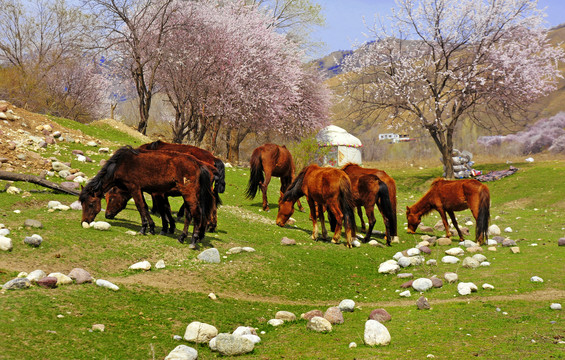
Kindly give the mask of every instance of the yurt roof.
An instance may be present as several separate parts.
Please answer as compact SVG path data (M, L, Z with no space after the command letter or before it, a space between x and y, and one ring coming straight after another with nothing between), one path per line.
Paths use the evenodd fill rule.
M362 147L361 141L356 137L349 133L344 129L334 125L329 125L323 129L315 136L319 146L339 146L358 147Z

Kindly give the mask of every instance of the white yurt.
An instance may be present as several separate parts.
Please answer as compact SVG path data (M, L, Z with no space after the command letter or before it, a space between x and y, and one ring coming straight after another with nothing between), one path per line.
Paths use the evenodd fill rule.
M358 138L349 133L344 129L334 125L331 125L324 128L315 136L319 147L327 147L330 149L328 154L324 158L324 165L329 165L335 167L340 167L348 163L362 164L362 156L361 151L362 143Z

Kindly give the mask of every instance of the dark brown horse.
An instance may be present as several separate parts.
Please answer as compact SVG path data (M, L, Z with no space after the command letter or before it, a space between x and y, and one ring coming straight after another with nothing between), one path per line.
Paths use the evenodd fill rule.
M421 199L412 206L407 208L408 232L414 233L421 221L422 216L427 214L434 209L438 211L442 219L446 232L447 237L451 237L451 233L449 227L445 214L447 212L451 218L452 222L458 233L461 240L463 240L463 235L457 223L454 211L461 211L466 209L470 209L476 221L476 240L481 246L488 238L488 230L490 215L490 193L487 186L474 179L456 180L446 180L442 178L438 178L433 181L429 190Z
M144 152L132 149L129 145L118 149L115 153L106 163L94 178L90 180L78 196L82 206L82 222L92 222L100 210L103 194L115 186L128 191L133 198L141 217L142 225L140 232L144 234L149 226L149 233L154 234L154 224L143 198L142 192L157 193L179 192L182 196L191 215L199 226L194 226L190 248L197 248L197 241L204 237L206 222L212 211L214 196L211 190L212 182L210 173L205 166L201 166L189 157L180 154L174 155L163 152L152 151ZM183 232L179 238L179 242L183 243L187 235L190 218L187 213Z
M246 191L246 197L250 199L254 198L260 186L263 197L263 211L269 211L267 196L267 188L272 176L279 177L281 182L280 193L281 197L294 179L295 167L290 151L284 146L268 143L254 149L250 161L250 179ZM298 203L299 210L302 211L304 210L299 200Z
M390 234L386 234L387 238L387 243L388 245L391 239L397 237L397 210L396 187L395 180L382 170L371 168L364 168L356 164L350 163L344 166L342 170L347 173L353 183L363 175L376 175L380 180L386 184L388 191L392 213L392 217L379 206L379 202L377 200L377 206L382 215L386 225L386 218L389 218L389 227L387 230ZM369 229L364 240L368 240L371 234L374 223L374 215L370 215L367 206L365 206L365 210L369 219ZM361 201L357 200L357 211L361 221L361 227L362 231L365 231L365 223L363 219L361 206L364 206ZM362 198L364 194L356 194L358 199ZM371 225L371 221L373 221L373 225ZM355 192L355 184L354 187L354 194ZM369 208L372 205L368 204Z
M312 164L303 169L289 187L279 201L279 208L276 221L277 226L284 226L294 211L294 204L301 196L306 196L310 209L310 214L313 224L312 240L317 240L318 230L316 219L319 215L322 229L322 236L325 240L327 233L324 222L324 208L332 212L336 220L336 225L332 242L339 243L341 232L342 223L344 224L346 236L346 246L352 248L352 239L355 235L355 219L353 210L355 205L349 178L343 171L333 168L322 168L317 165Z

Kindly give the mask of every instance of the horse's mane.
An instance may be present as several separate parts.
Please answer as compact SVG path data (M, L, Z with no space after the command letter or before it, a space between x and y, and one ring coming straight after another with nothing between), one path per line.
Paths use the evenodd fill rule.
M415 212L419 214L420 216L424 216L431 212L433 209L431 205L428 200L432 193L436 191L436 185L441 182L445 181L445 179L441 177L437 177L439 178L434 179L427 192L423 195L421 199L416 202L411 208Z
M119 148L113 155L104 165L94 178L89 181L82 190L79 196L79 199L81 203L87 200L89 195L102 192L104 184L113 177L117 166L127 157L132 154L136 154L140 153L129 145Z
M283 196L283 201L294 201L305 195L302 190L302 186L305 175L309 168L310 167L305 167L296 177L286 191Z
M151 143L145 144L139 147L141 148L145 147L146 149L151 150L156 150L160 148L164 142L161 141L161 140L157 140Z
M344 170L350 167L361 167L357 164L353 163L349 162L350 163L345 164L342 168L341 170L346 171Z

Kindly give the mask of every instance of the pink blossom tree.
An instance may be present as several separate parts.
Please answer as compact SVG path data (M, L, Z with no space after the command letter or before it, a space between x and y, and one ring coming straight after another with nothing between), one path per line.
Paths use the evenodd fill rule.
M388 27L382 26L372 28L376 41L365 45L345 60L346 84L345 97L353 103L361 114L377 116L382 121L401 128L422 127L429 132L442 156L446 177L453 178L453 136L457 123L466 118L484 126L494 126L508 120L515 120L532 102L554 90L559 76L558 63L564 59L563 49L551 46L542 25L543 12L536 8L536 2L529 0L398 0Z

